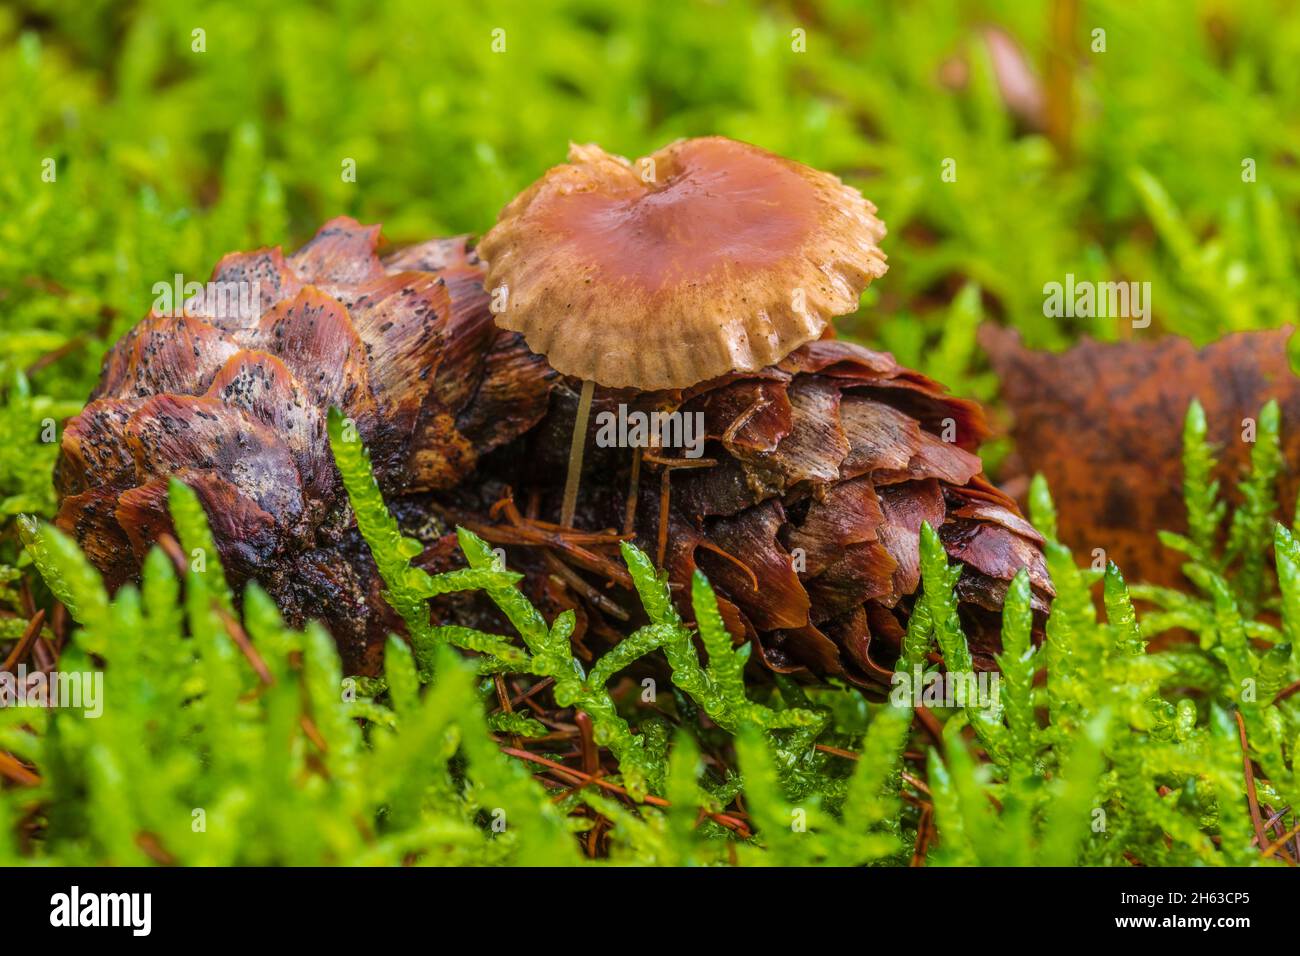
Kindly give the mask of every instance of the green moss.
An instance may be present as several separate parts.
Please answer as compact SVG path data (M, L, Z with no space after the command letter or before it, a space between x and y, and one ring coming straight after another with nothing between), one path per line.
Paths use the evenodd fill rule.
M841 327L971 396L991 399L996 387L971 339L979 321L994 315L1041 348L1123 333L1113 322L1044 316L1044 281L1149 279L1157 293L1153 327L1206 341L1227 331L1296 321L1294 213L1300 198L1290 120L1300 107L1300 22L1273 3L1217 12L1220 43L1180 0L1086 3L1084 20L1107 29L1105 53L1080 45L1072 161L1060 164L1044 137L1017 130L970 24L1003 23L1038 65L1050 47L1036 6L993 0L968 13L940 0L910 6L838 0L791 4L572 0L444 5L432 30L409 29L428 15L418 2L209 5L177 0L53 5L29 0L0 9L0 611L17 612L21 579L42 607L62 599L79 622L64 666L103 667L115 705L96 721L61 712L0 709L0 746L33 762L41 784L0 790L0 858L65 862L430 862L577 862L578 807L608 816L610 860L655 863L810 862L907 862L926 802L939 823L929 862L1253 863L1236 714L1242 715L1264 802L1297 805L1297 696L1274 699L1300 676L1300 545L1276 520L1277 410L1261 411L1251 473L1230 516L1213 481L1203 413L1188 415L1184 461L1189 535L1164 539L1184 555L1194 592L1126 585L1118 570L1081 569L1056 541L1047 548L1058 597L1045 648L1031 645L1027 581L1011 583L1004 617L1001 710L938 711L943 745L853 689L744 682L747 646L732 648L705 580L691 583L697 630L683 626L644 554L624 553L651 621L583 673L569 651L570 618L545 621L477 538L461 534L469 569L435 577L418 570L374 486L363 450L330 422L337 463L411 644L390 643L383 680L344 682L331 639L318 627L291 632L256 587L242 595L243 626L272 680L266 684L232 636L231 597L193 495L173 486L172 507L189 565L182 579L162 551L149 555L140 587L109 598L73 544L34 518L53 517L51 475L61 424L90 394L106 347L149 310L154 282L203 277L228 250L300 242L339 212L382 223L393 241L484 229L515 192L560 158L569 139L639 155L681 135L728 133L839 173L878 203L892 235L885 309L870 308ZM537 735L529 717L483 713L481 679L500 672L550 676L563 703L586 712L638 804L584 786L558 804L491 735ZM911 617L900 670L923 663L933 646L958 663L969 654L952 612L952 569L930 535L925 540L925 592ZM511 635L434 625L425 602L434 594L482 590L511 620ZM608 690L622 670L647 655L663 657L675 685L662 697L680 726ZM1149 654L1145 643L1173 627L1193 631L1197 644ZM1034 482L1034 523L1054 539L1050 494ZM954 55L968 59L960 92L937 85ZM26 621L0 614L0 643L15 640ZM806 53L792 48L793 29L806 29Z
M876 201L890 227L889 310L870 310L842 325L963 393L990 399L996 387L972 341L976 324L990 314L1019 328L1033 347L1063 347L1083 332L1111 340L1123 332L1113 320L1047 318L1040 291L1046 281L1148 279L1156 291L1155 327L1207 340L1228 331L1296 321L1297 284L1292 220L1300 195L1288 120L1300 110L1300 89L1289 68L1300 48L1300 30L1277 1L1217 12L1214 28L1180 0L1145 4L1140 18L1121 0L1095 0L1081 13L1072 162L1061 164L1043 136L1023 133L1003 102L976 24L1001 23L1015 38L1032 68L1048 56L1047 19L1033 5L987 0L968 13L936 0L902 10L884 0L773 5L747 0L599 4L578 0L450 5L429 29L410 29L429 15L415 0L208 5L189 0L62 4L23 0L0 11L0 467L0 504L49 515L51 449L37 447L41 419L61 420L90 392L104 348L148 311L156 281L205 278L219 257L234 249L302 242L323 221L342 212L381 223L395 242L486 229L509 198L563 156L568 141L593 141L638 156L676 137L722 132L840 173ZM966 83L955 92L936 79L957 56L966 58ZM32 369L29 396L13 375L55 352L61 357ZM1106 51L1093 51L1091 29L1106 29ZM939 176L945 159L956 161L955 182ZM1243 161L1254 163L1254 182L1243 181ZM1129 54L1159 48L1159 59Z
M332 415L330 438L362 531L414 639L389 639L383 681L344 680L333 644L319 626L287 630L269 598L254 585L243 594L241 627L198 499L180 484L170 489L173 518L191 561L182 582L160 549L149 554L140 589L127 585L111 600L76 545L51 526L25 520L23 534L36 566L79 623L60 667L103 671L113 700L98 719L67 710L0 710L0 745L35 766L39 784L0 790L0 858L68 863L579 863L577 831L602 816L606 859L643 864L851 865L906 862L917 843L921 805L932 805L937 831L925 855L930 864L1256 864L1234 710L1245 725L1261 801L1284 806L1298 797L1295 760L1300 711L1280 690L1298 677L1292 650L1300 597L1300 551L1289 529L1241 519L1232 578L1222 553L1188 565L1203 594L1178 596L1178 617L1138 615L1117 567L1104 574L1105 623L1098 621L1090 589L1097 575L1077 569L1064 546L1048 542L1058 595L1044 650L1032 645L1029 583L1023 571L1008 587L998 699L932 710L943 730L923 769L904 754L926 746L909 697L868 705L854 689L805 691L792 683L746 687L746 647L733 648L707 581L697 574L691 591L698 629L686 627L649 559L629 543L623 556L650 621L584 671L570 647L571 613L547 623L485 543L464 529L458 533L469 569L431 576L417 569L373 482L367 453ZM475 674L503 672L551 680L556 705L584 713L618 768L602 780L632 798L624 801L578 777L559 803L491 735L539 736L547 727L523 714L487 713ZM923 588L903 664L916 667L933 635L952 671L968 670L971 656L954 609L955 572L934 532L922 529ZM662 655L673 678L678 728L669 742L657 710L614 698L606 686L619 672L646 655ZM427 599L452 590L481 590L510 620L514 635L431 626ZM1243 559L1276 539L1280 582L1263 573L1248 589L1282 612L1280 631L1245 618L1236 595L1259 566ZM1173 619L1201 634L1201 646L1151 654L1146 639ZM1273 466L1265 454L1245 481L1261 490ZM1034 496L1040 517L1051 509L1041 484ZM1189 487L1189 501L1210 507L1202 487ZM1137 589L1159 607L1169 593Z

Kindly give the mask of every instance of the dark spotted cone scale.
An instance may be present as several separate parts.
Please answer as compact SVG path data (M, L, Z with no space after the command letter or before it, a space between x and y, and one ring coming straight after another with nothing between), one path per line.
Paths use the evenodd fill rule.
M712 580L734 639L754 642L761 660L775 670L887 685L919 581L918 530L928 520L963 569L957 590L977 667L992 667L1001 597L1017 570L1028 568L1039 613L1053 596L1037 536L1008 497L985 479L975 450L988 431L980 408L882 353L833 339L809 343L763 371L727 375L680 392L597 391L576 532L556 527L576 390L493 320L481 265L463 237L433 240L380 257L379 230L340 217L290 257L270 248L224 257L205 290L174 315L150 314L113 347L89 405L65 429L56 481L62 502L56 524L73 534L113 587L133 578L153 541L168 530L166 483L174 475L198 492L232 581L259 580L293 623L323 618L352 672L377 672L386 635L400 629L346 502L324 431L328 407L341 407L370 449L381 488L406 531L429 545L419 562L436 571L456 562L449 527L460 522L507 548L532 598L548 613L572 606L580 616L575 640L617 640L637 614L616 557L619 528L663 563L684 613L696 567ZM602 447L594 440L601 411L614 412L626 409L678 411L703 424L702 454L689 460L682 449ZM459 603L435 606L435 615L470 624L486 612ZM230 294L256 284L257 296Z

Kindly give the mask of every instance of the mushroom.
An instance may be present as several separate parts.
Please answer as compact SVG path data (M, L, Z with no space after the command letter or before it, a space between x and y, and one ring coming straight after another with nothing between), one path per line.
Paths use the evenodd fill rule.
M886 231L872 203L838 178L748 144L720 137L679 140L634 163L591 144L570 146L569 162L552 168L507 205L477 251L488 262L487 287L493 291L497 324L522 334L528 346L559 372L583 381L574 428L562 510L562 524L572 526L594 385L650 391L685 388L728 373L754 371L779 361L801 345L821 337L834 316L856 311L862 290L887 270L879 243Z

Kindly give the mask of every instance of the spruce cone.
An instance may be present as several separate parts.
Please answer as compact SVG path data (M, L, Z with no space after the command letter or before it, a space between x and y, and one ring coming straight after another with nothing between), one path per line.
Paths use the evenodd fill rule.
M64 431L56 482L62 501L56 524L73 534L113 587L133 577L149 547L170 526L166 508L167 481L174 475L196 490L209 516L223 561L235 582L258 578L294 623L323 615L352 670L374 670L386 634L399 623L380 597L381 585L351 516L328 446L324 423L329 406L342 408L371 450L381 488L392 497L450 487L473 471L479 457L533 426L545 413L553 372L527 351L518 335L498 330L492 321L477 259L461 237L419 244L381 260L376 254L380 230L341 217L326 224L308 244L286 260L278 248L228 255L216 266L212 282L173 315L152 313L118 342L107 357L92 400Z
M543 521L557 515L577 395L517 335L494 326L478 260L462 238L430 241L379 259L377 229L339 218L288 259L276 249L229 255L215 268L213 283L257 282L262 300L252 307L211 284L176 318L152 313L112 348L90 405L66 427L56 479L62 500L57 524L72 533L114 587L134 576L149 546L168 530L166 483L173 475L196 489L209 515L223 560L235 583L256 578L295 624L320 616L335 635L350 671L375 672L385 637L401 625L380 597L382 585L357 531L330 456L323 421L331 404L344 409L370 448L382 489L410 533L432 545L420 561L436 571L456 560L448 527L458 521L512 548L511 564L528 572L529 595L547 611L576 606L588 631L616 640L627 628L606 623L636 607L603 585L621 583L615 533L574 532ZM645 454L630 527L646 551L660 555L682 597L697 565L714 581L732 634L755 641L772 670L838 676L860 683L886 682L919 580L917 532L923 519L939 530L950 554L965 564L959 590L978 666L990 666L1005 585L1020 567L1029 567L1039 612L1052 593L1035 534L1010 500L984 479L974 450L988 432L980 409L882 353L826 339L802 346L776 365L672 392L599 391L596 411L617 406L703 413L708 440L703 459L673 462L671 450ZM589 448L578 527L620 528L626 520L633 453L625 448ZM483 608L449 603L440 612L477 625ZM512 492L528 502L526 517L508 504Z
M956 591L977 668L992 669L999 644L1000 611L1007 584L1022 566L1030 573L1034 607L1042 620L1053 592L1040 548L1043 541L1010 499L985 478L975 450L989 432L978 404L949 396L937 382L897 364L889 354L830 339L802 346L776 365L754 373L733 373L681 392L647 394L599 389L593 411L577 525L582 528L625 528L633 455L628 448L601 448L596 440L602 412L668 410L703 413L707 443L699 460L669 449L645 451L632 524L638 543L667 569L683 614L689 614L690 576L698 566L715 586L730 631L755 642L765 663L777 672L836 676L861 684L888 684L919 581L919 531L923 520L938 531L950 556L964 565ZM489 460L475 482L461 487L449 519L470 522L491 496L512 489L542 519L557 515L577 381L556 389L552 412L540 426ZM515 514L514 523L477 527L502 544L520 543L519 523L554 535L562 530ZM595 630L608 633L606 600L579 600ZM581 547L616 562L617 550L586 539ZM527 553L510 554L511 566L529 567ZM670 505L660 521L665 492Z

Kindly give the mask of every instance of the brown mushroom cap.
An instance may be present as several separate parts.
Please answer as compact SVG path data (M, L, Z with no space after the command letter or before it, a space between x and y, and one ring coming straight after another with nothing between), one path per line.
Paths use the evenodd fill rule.
M886 231L872 203L836 177L744 143L720 137L680 140L633 164L594 145L570 145L569 163L552 168L504 209L497 224L482 240L477 251L488 263L488 289L505 289L505 308L496 316L499 326L523 333L529 347L560 372L607 386L649 390L686 387L733 371L752 371L778 362L797 347L820 337L833 316L854 312L863 288L887 270L879 244Z

